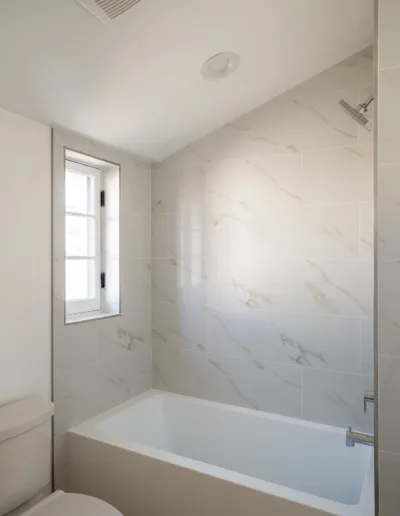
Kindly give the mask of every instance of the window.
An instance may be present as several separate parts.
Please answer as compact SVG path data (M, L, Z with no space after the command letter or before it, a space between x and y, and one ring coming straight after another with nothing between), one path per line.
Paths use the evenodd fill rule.
M70 315L98 311L102 309L101 281L102 267L101 222L101 209L100 202L102 187L102 171L97 168L72 161L66 159L65 176L65 273L66 281L65 285L66 311L67 316Z
M92 319L112 316L120 314L119 245L120 166L65 148L65 320L66 324Z

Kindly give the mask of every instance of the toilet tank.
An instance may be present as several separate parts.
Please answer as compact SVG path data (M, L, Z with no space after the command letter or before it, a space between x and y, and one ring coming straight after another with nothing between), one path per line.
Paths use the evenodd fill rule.
M28 501L43 490L49 483L51 479L51 417L53 413L53 404L36 396L32 396L0 407L0 516L3 516L12 510Z

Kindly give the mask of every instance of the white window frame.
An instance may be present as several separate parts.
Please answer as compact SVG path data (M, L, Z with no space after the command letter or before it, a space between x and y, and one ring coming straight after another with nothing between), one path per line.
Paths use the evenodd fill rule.
M90 165L76 162L66 157L65 162L65 174L69 171L94 178L94 215L80 213L66 210L66 206L64 206L64 220L69 215L82 217L95 220L95 252L93 256L67 256L66 250L64 259L65 267L68 260L93 260L95 271L95 289L94 296L89 299L75 300L71 301L65 300L65 309L67 317L98 312L100 313L103 307L103 295L101 285L102 261L102 216L100 202L100 198L103 187L103 170ZM65 273L65 286L67 280Z

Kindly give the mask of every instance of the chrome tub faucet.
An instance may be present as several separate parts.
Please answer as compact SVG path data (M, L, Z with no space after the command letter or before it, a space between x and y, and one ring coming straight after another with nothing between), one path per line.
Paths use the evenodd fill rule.
M352 430L351 425L346 432L346 446L353 447L357 444L361 444L370 446L374 446L375 440L373 435L360 432L356 432ZM375 399L374 392L372 391L365 391L364 396L364 413L368 412L367 411L367 407L368 403L374 403Z
M346 446L350 447L354 447L356 443L357 444L361 444L370 446L374 446L375 439L373 435L360 432L357 432L353 431L351 427L349 427L346 433Z

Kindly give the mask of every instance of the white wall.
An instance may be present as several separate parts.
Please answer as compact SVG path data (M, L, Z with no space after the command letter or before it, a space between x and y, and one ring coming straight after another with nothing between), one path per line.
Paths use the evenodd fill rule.
M51 132L50 128L9 112L0 110L0 172L1 184L0 219L0 360L0 404L33 393L50 399L51 371L51 164Z

